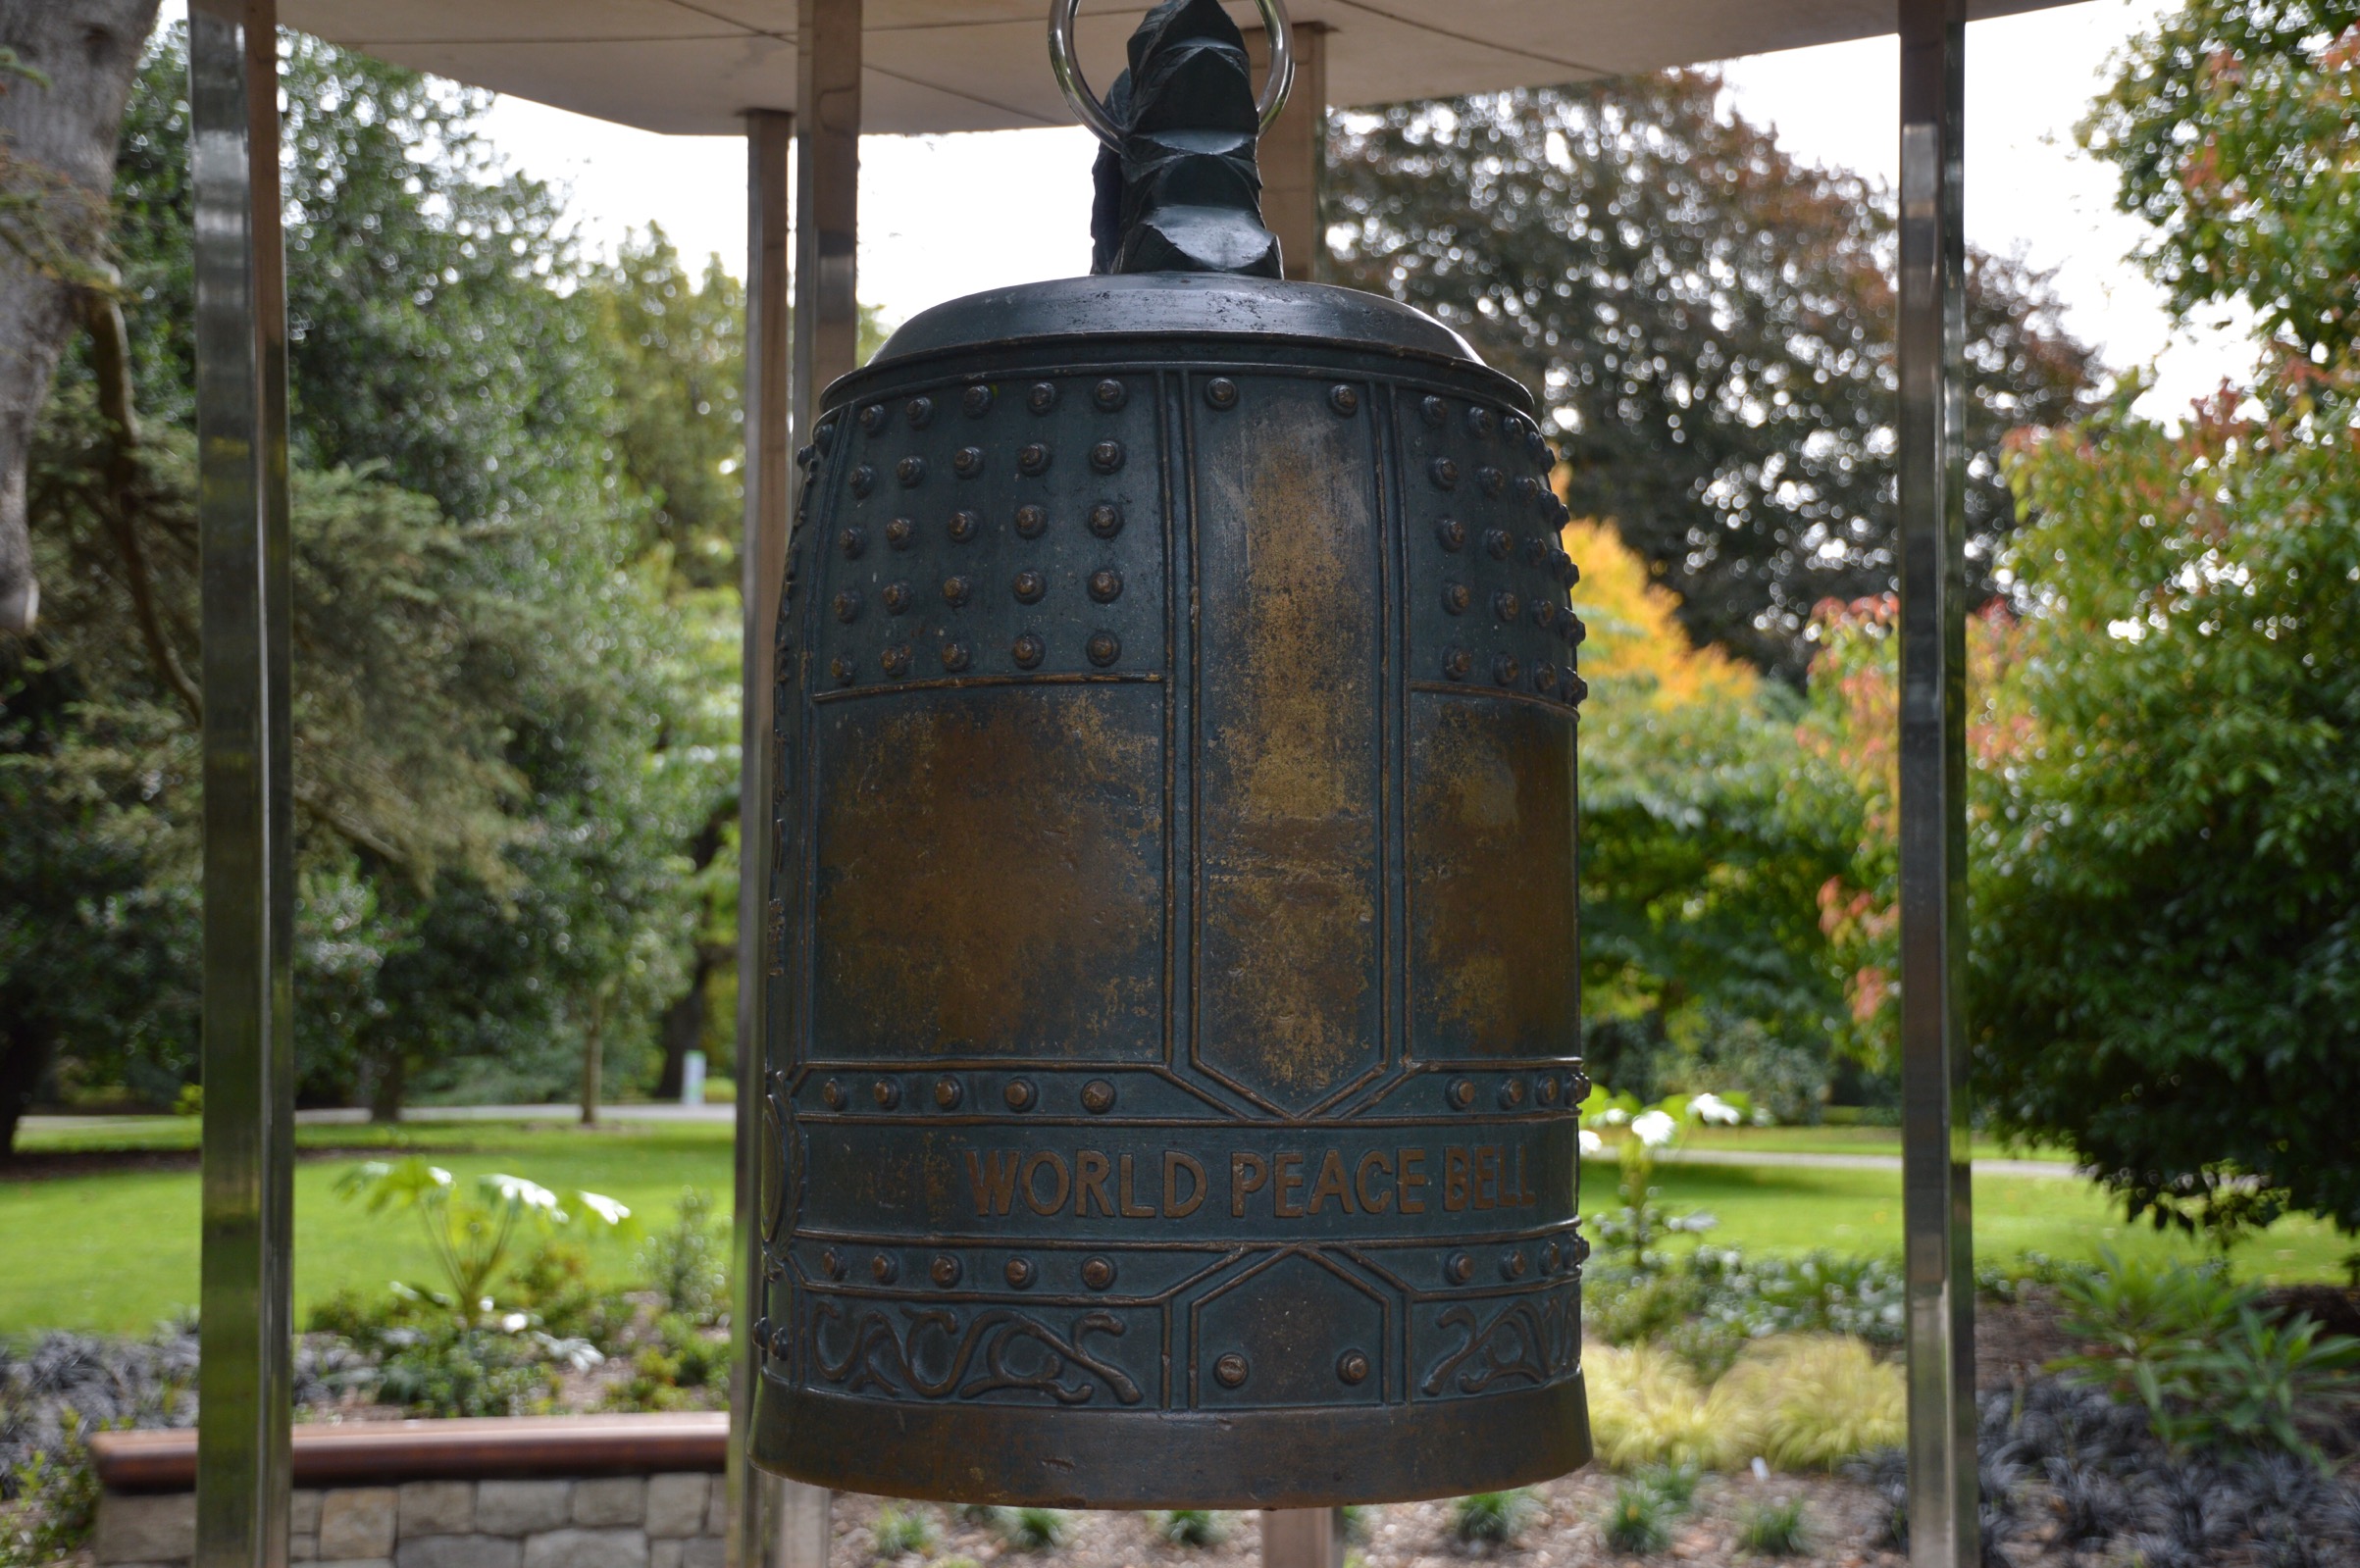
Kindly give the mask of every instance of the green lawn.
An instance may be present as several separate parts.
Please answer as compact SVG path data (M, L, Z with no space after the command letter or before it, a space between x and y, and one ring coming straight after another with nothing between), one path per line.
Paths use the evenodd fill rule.
M139 1333L198 1296L197 1177L193 1169L135 1170L0 1182L0 1334L58 1327ZM703 1187L727 1209L731 1184L729 1124L612 1124L593 1133L560 1125L409 1124L385 1131L352 1126L302 1129L308 1148L391 1145L420 1148L462 1177L507 1170L560 1189L584 1187L617 1196L649 1225L665 1223L683 1187ZM1666 1202L1713 1211L1720 1220L1715 1239L1768 1251L1897 1252L1901 1241L1898 1173L1758 1167L1664 1167L1656 1175ZM333 1194L333 1182L364 1154L307 1157L297 1170L295 1286L298 1309L343 1286L374 1289L394 1277L426 1279L428 1255L408 1217L373 1218ZM1975 1182L1977 1255L2004 1258L2034 1248L2061 1257L2086 1257L2104 1243L2128 1252L2202 1255L2193 1244L2125 1224L2095 1189L2071 1181L1990 1177ZM2289 1220L2238 1249L2232 1258L2241 1274L2276 1281L2335 1279L2350 1244L2317 1222ZM194 1124L161 1119L110 1132L110 1146L187 1147ZM1594 1161L1586 1168L1588 1208L1613 1202L1615 1167ZM633 1246L601 1242L598 1268L610 1281L630 1278ZM97 1135L72 1134L81 1147Z

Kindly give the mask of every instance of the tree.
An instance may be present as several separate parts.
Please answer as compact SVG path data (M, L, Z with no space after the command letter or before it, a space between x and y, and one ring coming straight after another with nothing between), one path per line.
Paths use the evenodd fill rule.
M1462 330L1488 361L1538 390L1570 473L1565 496L1575 515L1608 520L1679 600L1679 620L1697 643L1713 643L1799 683L1814 606L1890 591L1894 583L1892 214L1888 194L1855 176L1798 165L1766 132L1720 108L1719 79L1707 73L1678 73L1405 106L1339 121L1326 212L1339 279L1409 301ZM1991 558L2016 516L1996 460L2000 437L2016 426L2058 424L2079 410L2091 355L2061 329L2043 278L1980 253L1971 258L1968 298L1971 566L1979 594L1997 592Z
M79 324L83 293L106 285L95 262L105 223L119 126L143 44L154 24L158 0L48 0L0 11L0 634L31 632L39 596L31 563L26 512L26 469L35 425L60 354Z

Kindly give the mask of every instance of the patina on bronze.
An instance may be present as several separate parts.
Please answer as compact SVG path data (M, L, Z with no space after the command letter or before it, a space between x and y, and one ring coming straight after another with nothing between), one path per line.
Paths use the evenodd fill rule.
M1487 1491L1563 1474L1590 1456L1580 1367L1574 836L1577 623L1545 443L1526 393L1428 318L1372 295L1283 281L1256 210L1252 99L1239 33L1211 0L1173 0L1144 24L1107 112L1127 132L1100 169L1100 276L977 295L921 314L825 395L779 626L764 1238L754 1457L800 1480L893 1495L1088 1506L1308 1506Z

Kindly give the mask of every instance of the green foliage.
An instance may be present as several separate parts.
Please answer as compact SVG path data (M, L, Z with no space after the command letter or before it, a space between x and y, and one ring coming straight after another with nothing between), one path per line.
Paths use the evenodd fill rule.
M703 1324L717 1321L726 1305L728 1284L723 1236L712 1219L713 1201L708 1191L687 1188L681 1194L674 1223L651 1234L641 1254L640 1264L648 1288L662 1296L668 1310Z
M527 1313L534 1326L559 1339L580 1339L608 1353L617 1347L634 1317L632 1305L614 1291L600 1290L590 1283L591 1254L586 1245L561 1234L543 1237L536 1247L512 1266L501 1289L510 1305Z
M2153 226L2137 255L2180 312L2233 302L2251 307L2261 328L2297 360L2349 361L2360 337L2360 9L2346 0L2188 0L2129 42L2115 78L2080 127L2081 140L2119 172L2118 205Z
M1730 1468L1759 1456L1783 1469L1824 1469L1852 1455L1900 1441L1907 1397L1899 1368L1879 1361L1857 1340L1823 1336L1783 1336L1748 1344L1710 1388L1667 1349L1652 1345L1593 1346L1585 1354L1595 1445L1600 1459L1614 1468L1650 1474L1649 1466Z
M9 1478L13 1502L0 1502L0 1568L45 1568L65 1560L84 1546L92 1534L102 1491L87 1450L85 1424L70 1413L57 1444L15 1466Z
M605 1399L610 1408L637 1410L666 1410L701 1408L709 1401L703 1396L726 1384L731 1350L726 1338L708 1337L696 1323L679 1314L665 1313L654 1322L651 1340L634 1351L631 1377L610 1390ZM914 1522L932 1526L927 1517Z
M1216 1546L1229 1537L1232 1522L1227 1514L1215 1510L1183 1508L1160 1511L1150 1515L1150 1530L1156 1538L1174 1545L1195 1548Z
M1809 655L1803 632L1818 601L1886 592L1893 583L1891 200L1858 177L1795 163L1767 131L1730 114L1713 74L1678 72L1341 115L1331 135L1325 208L1339 280L1411 301L1465 333L1487 360L1543 395L1569 463L1569 504L1577 516L1611 519L1682 601L1678 615L1695 637L1797 677ZM1990 455L2010 428L2070 418L2087 379L2088 351L2065 337L2042 279L1978 253L1969 263L1967 442L1975 454L1966 503L1977 595L1988 591L1991 547L2016 518Z
M932 1512L921 1505L903 1505L888 1502L880 1505L872 1523L873 1556L882 1562L908 1555L930 1556L941 1540L941 1531Z
M1456 1540L1470 1545L1493 1546L1513 1545L1530 1526L1539 1511L1538 1498L1527 1489L1480 1492L1459 1497L1452 1502L1451 1527Z
M1011 1549L1027 1552L1042 1552L1060 1548L1070 1538L1073 1526L1071 1514L1063 1510L1042 1507L1010 1507L994 1510L989 1521L990 1526Z
M348 1172L337 1182L338 1194L363 1203L371 1214L414 1213L449 1287L453 1310L463 1318L493 1311L489 1288L506 1261L509 1243L520 1224L547 1233L575 1227L620 1230L631 1222L630 1209L600 1194L575 1190L561 1203L558 1194L526 1179L504 1174L484 1175L463 1189L448 1171L414 1157L395 1162L367 1161Z
M1339 1516L1347 1541L1363 1544L1370 1539L1372 1526L1371 1522L1373 1510L1368 1505L1353 1504L1344 1504L1339 1506Z
M1675 1464L1646 1466L1639 1471L1636 1478L1641 1484L1650 1488L1670 1506L1684 1511L1693 1505L1694 1495L1702 1476L1701 1469L1693 1461Z
M1617 1485L1602 1524L1602 1533L1611 1550L1633 1555L1651 1555L1667 1549L1670 1543L1670 1521L1676 1510L1662 1494L1644 1484L1626 1481Z
M1800 1556L1809 1550L1810 1535L1806 1518L1806 1505L1800 1497L1782 1501L1758 1503L1748 1508L1741 1519L1737 1541L1740 1550L1769 1556Z
M558 1389L558 1374L545 1341L496 1326L460 1326L446 1316L436 1316L413 1330L392 1330L385 1337L390 1348L377 1368L378 1397L420 1417L517 1416L544 1409Z

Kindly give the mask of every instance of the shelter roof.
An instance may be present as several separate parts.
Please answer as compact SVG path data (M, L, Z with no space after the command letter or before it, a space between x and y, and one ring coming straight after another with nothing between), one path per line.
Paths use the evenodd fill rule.
M284 24L412 68L648 130L677 133L735 133L745 109L795 109L796 0L281 0ZM1350 106L1565 82L1889 33L1895 26L1895 0L1293 0L1293 18L1326 25L1330 102ZM863 127L879 133L929 133L1072 124L1046 63L1046 0L867 0L864 30ZM1079 31L1083 66L1102 92L1122 63L1122 44L1147 7L1132 0L1087 0ZM2058 0L1970 0L1975 19L2039 9ZM1251 24L1251 6L1232 5L1242 24Z

